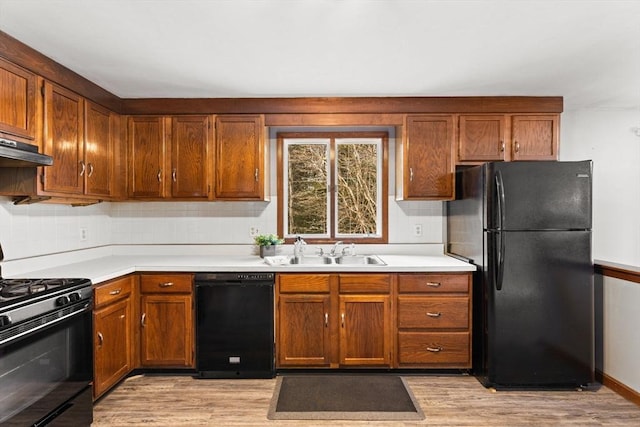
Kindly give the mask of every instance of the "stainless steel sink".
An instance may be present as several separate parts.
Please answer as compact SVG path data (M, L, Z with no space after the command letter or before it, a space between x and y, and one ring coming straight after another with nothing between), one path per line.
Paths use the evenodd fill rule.
M374 255L338 256L340 257L324 255L318 256L291 257L286 264L293 265L355 265L385 265L387 264L378 257Z
M336 264L347 265L387 265L380 258L374 255L357 255L355 256L344 256L336 258L335 259Z
M289 260L289 264L299 265L315 265L332 264L332 259L328 257L320 256L313 256L309 257L291 257Z

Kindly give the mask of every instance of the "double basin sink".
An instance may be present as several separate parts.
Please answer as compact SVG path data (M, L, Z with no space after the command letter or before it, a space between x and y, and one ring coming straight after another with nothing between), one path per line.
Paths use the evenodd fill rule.
M318 266L325 265L378 265L383 266L387 264L378 257L374 255L346 255L340 256L318 255L313 256L309 256L295 257L291 256L278 262L279 265L314 265Z

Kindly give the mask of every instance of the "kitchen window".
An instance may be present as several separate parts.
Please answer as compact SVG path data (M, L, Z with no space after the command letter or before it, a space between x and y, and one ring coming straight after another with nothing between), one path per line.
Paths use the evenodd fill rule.
M299 235L309 242L321 243L342 240L347 242L370 243L387 243L387 169L388 135L384 132L302 133L278 133L278 234L290 241Z

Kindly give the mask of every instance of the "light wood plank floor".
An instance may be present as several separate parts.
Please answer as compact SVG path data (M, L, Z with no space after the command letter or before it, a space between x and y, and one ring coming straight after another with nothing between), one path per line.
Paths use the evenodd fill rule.
M598 392L578 391L492 391L484 388L475 378L468 376L405 376L426 417L424 421L391 422L387 421L270 421L266 417L276 380L199 380L186 376L166 376L148 375L129 378L97 403L94 408L94 426L188 426L195 425L218 426L341 426L375 425L386 426L553 426L640 426L640 408L603 386Z

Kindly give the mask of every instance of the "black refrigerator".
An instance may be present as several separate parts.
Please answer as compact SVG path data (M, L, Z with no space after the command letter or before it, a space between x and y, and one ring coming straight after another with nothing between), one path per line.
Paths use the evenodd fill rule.
M477 267L473 293L473 372L485 387L562 389L571 387L594 388L594 303L591 243L592 209L592 161L569 162L536 161L532 162L495 162L456 170L456 199L446 203L447 227L447 253L473 263Z

